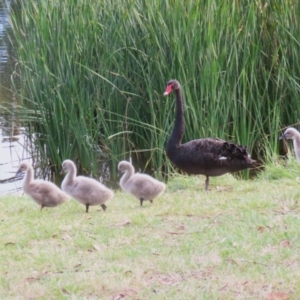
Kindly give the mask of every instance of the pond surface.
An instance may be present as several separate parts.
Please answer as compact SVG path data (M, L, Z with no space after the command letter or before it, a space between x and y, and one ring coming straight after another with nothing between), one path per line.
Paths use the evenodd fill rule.
M17 120L14 118L13 113L14 107L18 104L18 100L13 90L13 85L11 79L15 69L15 64L14 60L15 54L9 41L10 28L9 17L9 8L12 1L4 0L0 0L0 142L0 195L20 192L21 188L21 182L20 178L14 178L20 161L25 159L29 159L29 153L25 152L26 138L24 132L24 128L17 127Z

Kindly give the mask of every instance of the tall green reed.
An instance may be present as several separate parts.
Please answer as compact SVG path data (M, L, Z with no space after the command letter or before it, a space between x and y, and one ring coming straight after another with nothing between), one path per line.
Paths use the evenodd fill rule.
M22 3L22 13L12 14L12 23L18 54L24 104L33 109L35 119L30 128L44 158L49 160L56 168L67 157L78 161L84 170L96 172L99 163L111 161L115 168L118 161L134 154L159 175L170 172L172 167L165 156L164 147L172 129L174 116L174 97L163 98L162 94L168 79L176 78L182 83L186 107L185 113L186 127L184 141L196 138L215 136L248 145L249 149L260 159L265 160L278 153L278 138L280 127L298 122L299 116L295 109L299 92L299 51L300 31L296 16L300 9L299 2L278 0L267 3L260 1L233 1L229 3L215 0L193 1L161 0L154 1L137 0L117 1L101 0L37 1L30 0Z

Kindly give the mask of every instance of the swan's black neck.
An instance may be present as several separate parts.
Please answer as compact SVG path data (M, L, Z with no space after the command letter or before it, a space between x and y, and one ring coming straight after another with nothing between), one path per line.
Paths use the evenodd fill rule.
M182 95L181 88L179 88L175 90L176 104L176 109L175 122L173 130L171 134L171 136L167 144L167 146L166 150L168 155L172 153L172 149L173 150L181 145L181 141L184 133L185 127L184 117L183 112L184 114L183 105L183 100Z

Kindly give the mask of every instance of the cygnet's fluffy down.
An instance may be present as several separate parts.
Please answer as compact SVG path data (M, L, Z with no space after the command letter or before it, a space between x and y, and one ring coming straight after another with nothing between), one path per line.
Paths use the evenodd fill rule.
M130 163L126 161L121 161L118 165L118 170L122 173L126 173L122 177L119 183L120 183L121 188L131 194L139 200L142 207L143 201L148 200L152 203L155 198L161 195L164 191L166 187L164 183L157 180L150 176L146 174L135 173L134 167Z
M76 176L77 172L76 166L73 161L69 160L65 160L62 164L63 171L67 173L63 181L61 186L63 191L64 191L76 200L86 206L86 213L89 209L89 206L100 205L105 212L107 207L104 203L111 199L115 193L113 191L102 184L95 179L82 176Z
M29 196L38 204L41 206L41 210L44 207L54 207L59 205L70 200L70 197L54 184L50 182L42 180L34 180L34 173L33 168L31 164L27 162L22 162L19 167L17 174L24 173L26 172L23 182L23 191Z
M300 162L300 134L295 128L291 127L290 127L286 129L284 133L279 139L292 139L293 141L294 150L298 161Z

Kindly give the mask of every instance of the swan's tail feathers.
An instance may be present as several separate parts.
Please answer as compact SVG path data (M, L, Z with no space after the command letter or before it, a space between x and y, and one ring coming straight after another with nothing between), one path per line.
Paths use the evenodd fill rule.
M257 161L252 159L249 157L248 156L247 163L249 167L250 168L254 168L258 166L258 162Z
M247 166L250 167L255 167L258 161L251 159L250 155L246 146L239 145L232 143L224 142L221 153L222 158L223 157L227 157L230 159L238 159L246 161Z

